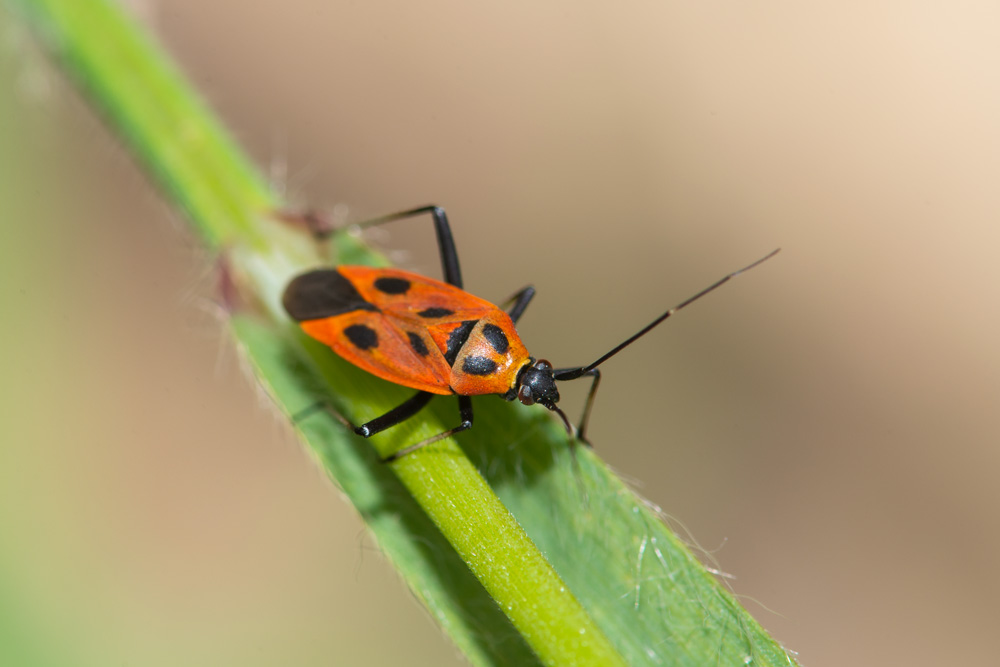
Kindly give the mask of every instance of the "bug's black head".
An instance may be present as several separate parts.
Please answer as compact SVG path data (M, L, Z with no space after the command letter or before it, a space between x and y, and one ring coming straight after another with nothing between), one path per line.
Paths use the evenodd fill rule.
M543 360L539 360L523 368L518 379L517 394L518 400L525 405L540 404L551 410L558 411L556 404L560 398L553 374L553 368L550 362Z

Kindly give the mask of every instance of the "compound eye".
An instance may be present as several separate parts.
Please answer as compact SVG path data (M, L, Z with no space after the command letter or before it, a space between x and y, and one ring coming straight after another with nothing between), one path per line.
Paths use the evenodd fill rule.
M530 387L526 385L522 385L519 389L518 394L518 398L521 403L525 405L533 405L535 401Z
M540 359L534 363L534 368L540 370L550 370L554 367L552 365L548 360Z

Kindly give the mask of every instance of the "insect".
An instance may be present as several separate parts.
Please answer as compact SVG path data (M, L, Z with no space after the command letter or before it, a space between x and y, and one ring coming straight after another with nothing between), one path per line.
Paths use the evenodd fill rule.
M599 366L681 309L735 277L772 257L778 250L721 279L666 312L589 365L556 369L548 360L531 357L514 327L536 293L533 286L524 287L505 302L506 310L464 291L458 256L445 210L437 206L426 206L373 219L358 225L365 227L429 214L433 218L445 282L402 270L361 266L341 266L313 270L293 278L283 294L283 307L308 335L323 343L347 361L385 380L417 390L415 395L387 413L358 426L345 422L365 439L415 416L436 395L457 395L461 423L437 435L407 446L383 460L389 462L473 426L472 396L493 394L528 405L539 404L558 414L570 434L574 432L564 412L557 406L560 396L556 383L587 377L592 381L575 435L586 444L587 424L601 376ZM312 228L317 237L327 236L333 230Z

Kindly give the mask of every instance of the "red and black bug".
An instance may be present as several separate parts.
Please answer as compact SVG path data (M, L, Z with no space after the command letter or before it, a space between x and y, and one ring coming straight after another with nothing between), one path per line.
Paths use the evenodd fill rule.
M547 360L531 358L514 327L536 292L530 285L510 297L507 311L464 291L459 262L446 212L438 206L427 206L367 221L358 226L370 226L430 213L435 226L445 282L396 269L348 266L312 270L293 279L284 292L283 306L308 335L325 344L345 360L383 379L418 390L417 394L389 412L359 426L350 425L357 434L367 438L414 416L436 395L457 395L461 423L442 433L402 449L385 459L392 460L470 427L474 424L471 396L493 394L528 405L538 403L559 414L569 432L573 432L565 413L556 405L560 398L556 382L588 377L593 379L576 434L586 443L586 426L601 377L599 366L679 310L733 278L773 256L778 250L718 281L669 310L589 365L556 369ZM314 229L319 236L330 232Z

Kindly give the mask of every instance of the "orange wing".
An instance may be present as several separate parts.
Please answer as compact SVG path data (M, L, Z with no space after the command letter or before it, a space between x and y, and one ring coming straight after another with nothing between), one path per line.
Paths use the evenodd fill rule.
M339 356L374 375L401 385L437 394L452 394L449 384L451 367L426 332L414 327L406 327L404 323L386 314L368 310L358 310L341 315L302 322L301 326L307 334L332 348Z
M362 299L393 317L415 322L424 326L478 319L498 308L493 304L452 285L410 272L395 269L360 266L339 266L336 270L350 281Z
M341 266L334 269L322 269L299 276L287 287L284 298L285 308L300 324L307 334L329 346L341 357L376 376L401 385L437 394L451 394L452 363L458 350L449 350L449 341L454 343L456 331L499 309L493 305L451 285L405 271L358 266Z

